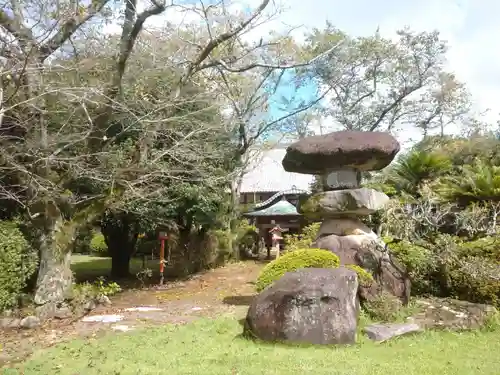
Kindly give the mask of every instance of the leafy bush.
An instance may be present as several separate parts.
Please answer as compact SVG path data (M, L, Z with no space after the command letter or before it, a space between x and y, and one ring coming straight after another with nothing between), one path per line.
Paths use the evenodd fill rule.
M92 253L97 255L106 256L108 255L108 249L103 234L99 232L94 232L92 236L92 238L90 242L90 246Z
M368 314L370 318L376 321L389 322L396 321L401 316L403 307L401 301L397 298L387 292L383 292L377 297L369 301L365 301L363 304L363 310Z
M107 282L104 278L100 277L93 283L89 283L87 282L79 284L75 284L72 290L72 302L75 304L80 304L85 302L89 300L94 300L100 297L105 296L112 296L122 291L121 286L115 282Z
M398 242L393 242L392 238L385 237L383 239L390 249L392 256L404 266L407 271L409 276L412 281L412 292L416 294L425 294L435 290L434 282L430 275L435 272L436 266L434 255L427 247L421 246L424 244L414 244L405 240Z
M310 248L315 240L319 230L321 223L319 222L315 222L303 228L300 234L295 234L285 235L284 238L285 249L288 251L293 251L299 249L303 249Z
M358 265L346 265L345 267L350 269L357 273L359 285L364 287L368 287L373 283L374 279L372 274Z
M338 268L340 263L338 256L329 251L320 249L299 249L294 251L286 253L282 256L266 265L257 279L256 286L257 291L261 291L283 276L285 273L297 270L303 268Z
M500 265L486 258L478 257L470 257L459 261L458 267L450 272L451 285L454 297L474 302L483 303L487 303L499 306L500 302Z
M500 262L500 238L496 237L485 237L473 241L465 242L461 245L459 250L461 256L468 257L475 257L477 256L484 257L496 262Z
M19 229L15 222L0 221L0 311L1 311L16 304L17 299L23 289L26 285L27 280L32 276L36 269L37 265L37 258L36 254L31 248Z
M413 244L408 241L402 241L395 243L390 243L391 239L385 239L394 256L406 267L412 282L412 293L417 294L429 294L442 297L452 296L457 298L480 303L500 304L500 264L499 260L500 242L492 237L486 237L475 241L463 242L460 238L448 235L441 235L434 238L433 243L427 242L421 242L417 244Z

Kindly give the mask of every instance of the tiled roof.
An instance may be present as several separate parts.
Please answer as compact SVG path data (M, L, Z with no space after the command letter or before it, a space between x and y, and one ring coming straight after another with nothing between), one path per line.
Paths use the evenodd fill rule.
M265 209L246 213L245 216L287 216L289 215L300 216L296 209L294 205L285 200L281 200L273 205Z
M310 186L314 179L313 175L300 174L287 172L282 168L282 160L286 152L286 148L282 147L278 147L269 150L261 151L259 156L255 157L248 167L243 179L240 191L241 193L260 192L277 192L294 188L302 190L310 191Z

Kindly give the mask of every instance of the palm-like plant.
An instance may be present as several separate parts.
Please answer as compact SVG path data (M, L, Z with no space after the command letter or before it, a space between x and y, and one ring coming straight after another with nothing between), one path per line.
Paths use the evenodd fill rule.
M452 163L448 156L443 153L435 152L430 152L414 150L403 156L389 169L387 176L387 183L394 186L400 192L406 193L416 197L420 196L419 190L427 182L432 181L449 173L452 169Z
M464 204L481 201L500 201L500 166L494 166L480 159L476 159L473 164L461 166L459 174L444 177L437 186L437 193L446 200L452 200Z

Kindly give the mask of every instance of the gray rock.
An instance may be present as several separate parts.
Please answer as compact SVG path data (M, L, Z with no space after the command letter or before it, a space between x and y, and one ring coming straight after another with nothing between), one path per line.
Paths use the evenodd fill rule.
M84 302L83 308L88 312L94 310L97 306L96 302L94 300L90 300L85 303Z
M363 330L370 339L377 342L382 342L395 337L414 332L418 332L421 331L421 327L417 324L413 323L395 323L391 324L373 324L364 328Z
M14 329L19 328L19 326L21 322L21 320L16 318L7 317L5 318L0 319L0 328L3 329Z
M254 298L248 310L245 326L246 333L266 341L276 341L319 344L350 344L355 342L359 304L357 298L358 281L356 273L351 270L343 268L329 269L307 268L288 273Z
M414 322L426 329L469 330L481 328L489 321L491 317L498 313L497 309L490 305L445 298L431 298L433 299L421 300L416 301L418 308L418 312L413 315Z
M63 306L59 308L54 312L54 318L59 319L67 319L72 317L73 315L73 313L72 309L68 306Z
M384 291L400 299L405 306L408 303L411 291L411 283L403 266L395 261L395 259L386 253L382 243L377 241L374 233L369 234L351 235L340 236L332 234L318 238L311 246L315 248L319 248L331 251L338 256L342 265L357 265L371 272L374 277L374 281L370 287L360 286L359 291L362 300L372 300L379 297Z
M40 326L41 322L40 318L39 318L36 316L27 316L20 321L20 327L26 329L32 329L37 327Z
M389 202L390 198L385 194L376 190L367 188L354 189L329 191L315 194L299 201L298 210L301 213L310 218L317 219L366 216L374 213L382 208Z
M307 174L316 174L320 175L326 172L351 168L360 171L380 170L390 164L400 149L399 143L390 133L380 132L340 131L324 135L310 136L296 142L288 147L282 163L285 170L291 172Z
M106 295L102 295L97 298L97 303L106 306L111 306L112 303L111 302L109 298L110 297L104 296Z
M320 237L333 234L338 236L357 235L367 235L372 237L377 238L376 234L367 226L364 223L357 219L347 218L340 218L338 219L327 219L323 221L319 229L317 236Z

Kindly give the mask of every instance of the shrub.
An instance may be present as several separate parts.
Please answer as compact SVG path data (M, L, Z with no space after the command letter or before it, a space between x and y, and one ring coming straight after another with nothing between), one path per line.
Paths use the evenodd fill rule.
M261 291L284 275L285 273L297 270L303 268L338 268L340 263L338 256L329 251L320 249L299 249L294 251L285 253L284 255L266 265L257 279L256 286L257 291Z
M436 292L436 288L439 288L439 281L435 282L431 275L436 271L436 260L432 251L427 247L431 247L430 244L415 244L405 240L397 242L393 242L392 238L383 238L383 239L390 249L392 256L405 267L412 282L412 292L418 294L433 292Z
M315 222L303 228L300 234L285 235L284 238L285 249L288 251L292 251L300 249L310 248L315 240L321 224L320 222Z
M368 287L373 283L374 279L371 273L367 271L361 267L357 265L346 265L345 267L350 269L356 272L357 273L359 285L364 287Z
M72 290L72 302L76 305L81 304L89 300L93 300L97 299L102 296L111 296L116 294L122 291L120 285L114 282L107 282L104 278L100 277L93 283L86 282L79 284L75 284Z
M92 236L92 238L90 242L90 246L92 253L97 255L106 256L108 255L108 249L103 234L99 232L94 232Z
M36 269L37 265L37 258L36 254L31 248L19 229L16 223L4 221L0 221L0 311L15 305L22 290L26 285L27 280L32 276Z
M476 257L469 257L458 262L459 266L450 272L451 285L453 294L457 298L480 303L487 303L500 306L500 265L486 258Z
M500 262L500 238L496 237L485 237L474 241L464 242L460 247L459 251L461 256L467 257L471 256L474 257L479 256L483 257L488 258L496 262Z
M363 302L363 307L364 311L368 314L370 318L376 321L389 322L396 321L401 316L402 310L402 304L400 300L389 293L383 291L380 295L371 300Z

